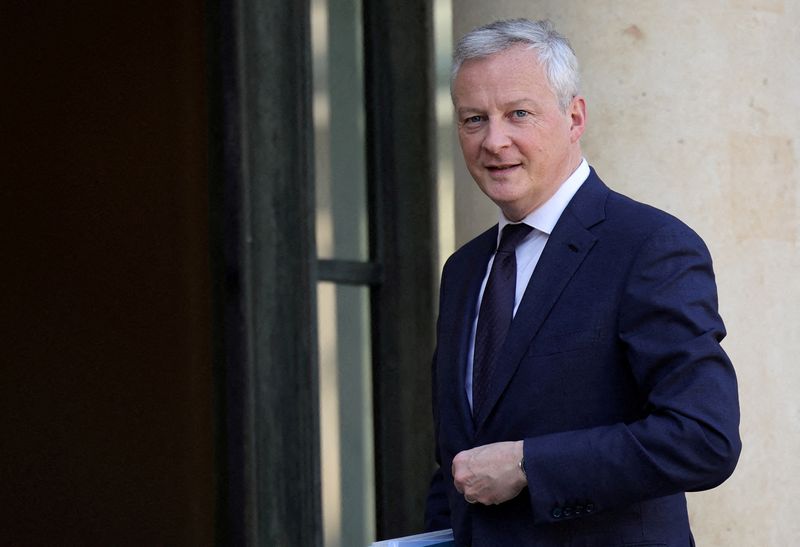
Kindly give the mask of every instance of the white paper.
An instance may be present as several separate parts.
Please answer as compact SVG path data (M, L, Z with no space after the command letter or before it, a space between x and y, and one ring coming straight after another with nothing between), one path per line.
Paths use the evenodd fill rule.
M455 546L454 541L453 534L451 529L437 531L419 534L392 539L375 542L369 547L419 547L436 546L440 547Z

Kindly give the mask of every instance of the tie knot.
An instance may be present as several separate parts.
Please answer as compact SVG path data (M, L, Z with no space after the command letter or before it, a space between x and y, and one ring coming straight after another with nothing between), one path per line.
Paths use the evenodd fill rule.
M518 224L509 224L504 227L497 252L505 252L509 253L514 252L517 246L530 232L533 228L526 224L520 223Z

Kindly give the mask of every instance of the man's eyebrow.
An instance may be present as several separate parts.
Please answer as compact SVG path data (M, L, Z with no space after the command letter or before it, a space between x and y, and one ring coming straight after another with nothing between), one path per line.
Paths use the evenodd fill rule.
M538 102L530 98L521 98L509 101L500 105L502 110L512 110L521 107L538 107ZM456 109L456 113L459 115L463 115L467 113L482 113L483 109L477 107L467 106L463 106Z

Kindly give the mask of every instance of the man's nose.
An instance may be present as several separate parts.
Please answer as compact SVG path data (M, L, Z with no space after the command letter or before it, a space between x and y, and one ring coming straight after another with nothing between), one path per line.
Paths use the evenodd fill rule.
M500 120L489 120L487 124L485 137L482 144L484 149L489 153L496 154L505 148L511 145L511 140L507 131L507 129Z

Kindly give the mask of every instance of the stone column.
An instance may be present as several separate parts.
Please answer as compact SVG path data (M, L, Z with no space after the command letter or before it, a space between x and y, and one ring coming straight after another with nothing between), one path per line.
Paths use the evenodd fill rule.
M571 41L583 66L583 91L588 103L588 129L583 140L585 156L607 183L619 191L673 213L694 228L707 242L715 259L721 310L730 334L724 343L739 375L744 449L738 468L730 480L712 491L689 495L690 516L698 545L720 546L791 545L800 537L800 496L800 396L800 334L800 264L798 215L800 106L800 66L796 60L800 45L800 3L780 0L732 0L725 2L602 0L549 1L503 0L488 3L478 0L453 0L454 38L477 25L502 17L550 18ZM455 146L456 243L461 244L496 221L496 210L472 183Z

